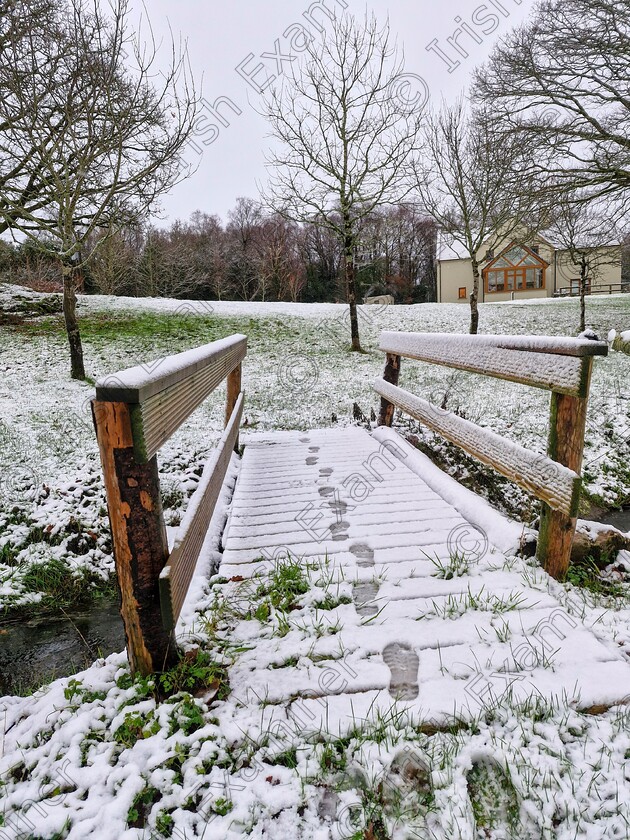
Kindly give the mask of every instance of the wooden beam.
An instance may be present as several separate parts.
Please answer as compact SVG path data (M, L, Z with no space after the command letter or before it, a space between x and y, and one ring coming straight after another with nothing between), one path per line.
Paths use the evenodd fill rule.
M146 463L138 463L134 455L131 413L127 404L98 401L92 401L92 408L104 476L117 576L121 598L121 614L124 625L131 672L146 675L168 668L175 660L174 637L162 626L159 596L159 575L168 557L168 546L160 493L157 462L155 458Z
M236 355L244 358L247 346L247 337L238 333L227 338L190 350L140 365L100 379L96 382L97 400L140 404L157 394L191 378L195 374L215 365ZM223 368L223 380L238 361Z
M401 356L387 353L384 377L384 381L397 387L400 378ZM392 427L395 411L395 405L387 400L386 398L382 397L379 421L380 426Z
M528 352L548 353L554 355L564 355L578 357L607 356L609 351L607 342L559 336L479 335L444 333L412 333L385 331L381 335L381 350L386 352L388 346L412 343L433 343L437 346L447 343L454 344L466 343L471 347L478 347L484 345L497 348L511 349Z
M217 503L238 435L244 404L244 396L241 392L237 400L222 438L205 467L197 489L190 501L179 530L179 534L173 551L160 576L160 597L162 608L162 620L167 630L174 628L182 607Z
M551 416L548 453L551 458L577 473L581 473L583 457L588 397L577 398L561 394L553 393L551 399ZM569 514L550 508L548 504L543 504L537 554L539 560L551 576L562 581L565 577L570 564L571 550L577 522L577 509ZM587 381L587 394L589 389L592 370L592 360L588 360Z
M459 334L406 333L384 332L381 336L380 349L384 352L528 385L580 397L587 396L587 365L593 355L605 355L609 349L605 343L574 339L545 339L537 337L489 336L474 336Z
M374 389L389 402L399 407L406 413L424 423L447 439L539 498L545 500L551 508L572 516L577 514L581 481L579 476L569 468L545 456L534 453L492 432L442 409L400 388L378 379L374 384Z

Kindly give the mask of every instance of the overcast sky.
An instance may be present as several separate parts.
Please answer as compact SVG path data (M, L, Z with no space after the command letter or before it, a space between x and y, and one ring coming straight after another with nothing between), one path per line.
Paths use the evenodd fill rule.
M229 0L225 2L188 0L144 0L157 38L167 34L169 24L175 37L187 40L193 74L207 104L199 118L198 133L188 150L188 158L198 166L197 172L162 201L164 219L155 221L160 225L176 218L186 219L196 209L225 216L238 196L258 196L257 184L265 179L264 158L267 124L252 108L260 98L259 88L282 68L287 69L292 37L298 38L299 24L316 35L327 19L321 7L343 9L362 16L366 10L365 0ZM467 85L471 70L487 56L494 42L526 17L533 6L533 0L402 0L372 0L366 8L383 21L389 16L391 30L405 50L407 72L420 91L425 82L432 98L454 98ZM210 109L219 100L218 115Z

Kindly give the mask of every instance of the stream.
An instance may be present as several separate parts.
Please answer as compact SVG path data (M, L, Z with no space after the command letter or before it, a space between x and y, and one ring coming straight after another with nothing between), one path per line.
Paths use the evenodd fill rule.
M77 673L92 664L94 660L124 650L125 638L117 600L100 602L83 611L61 616L39 617L30 621L22 619L18 622L0 623L0 697L13 694L23 694L55 679Z
M599 521L604 524L614 527L624 533L630 532L630 508L625 508L625 509L605 515Z

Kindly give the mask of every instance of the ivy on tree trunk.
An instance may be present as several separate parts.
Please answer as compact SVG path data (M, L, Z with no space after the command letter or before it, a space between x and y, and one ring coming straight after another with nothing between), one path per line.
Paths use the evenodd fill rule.
M74 379L85 380L85 371L81 337L76 312L77 299L76 292L80 279L80 273L74 265L64 263L62 267L63 285L63 311L71 358L71 377Z

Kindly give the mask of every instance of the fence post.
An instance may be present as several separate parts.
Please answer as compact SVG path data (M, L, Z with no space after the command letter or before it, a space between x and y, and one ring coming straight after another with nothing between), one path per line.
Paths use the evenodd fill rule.
M159 594L159 575L167 560L169 552L161 500L157 461L155 456L145 464L138 463L135 459L130 408L128 404L93 400L92 409L104 476L118 582L121 596L121 614L124 624L131 671L145 676L168 668L176 658L173 634L165 631L162 622Z
M399 382L401 365L401 356L388 353L386 355L386 365L383 379L387 382L397 386ZM379 421L379 426L383 426L392 427L395 410L395 406L384 398L381 398L381 407Z
M580 475L582 467L588 400L593 363L593 357L583 358L584 396L575 397L553 392L551 399L551 417L548 456ZM543 503L538 544L538 559L552 577L561 580L565 578L570 562L572 545L576 527L579 502L578 498L573 517L553 510Z
M227 396L225 422L225 427L227 427L241 392L242 384L242 363L239 363L235 369L227 376ZM239 435L237 434L235 442L234 451L238 453L239 449Z

